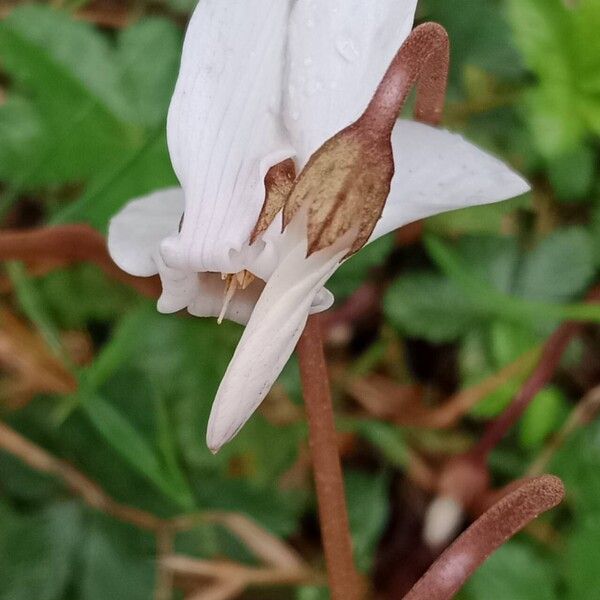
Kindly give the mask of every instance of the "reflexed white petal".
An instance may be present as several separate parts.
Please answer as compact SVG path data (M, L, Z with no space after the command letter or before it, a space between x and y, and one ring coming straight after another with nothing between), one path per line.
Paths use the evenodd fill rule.
M437 214L470 206L486 204L504 200L523 194L530 189L529 184L501 161L483 151L456 134L415 122L402 120L396 124L393 134L393 146L396 171L392 184L390 195L382 216L370 241L404 225Z
M191 20L185 40L180 74L169 112L168 139L172 162L185 193L185 218L181 234L165 241L162 248L164 258L169 267L189 271L235 272L230 267L229 254L242 248L255 224L264 200L264 177L271 166L293 155L281 121L281 95L287 27L291 0L201 0Z
M164 262L161 255L157 252L155 256L156 264L158 265L162 288L162 294L158 301L157 306L158 311L164 314L172 314L188 307L200 293L200 289L198 277L196 273L169 268Z
M298 155L299 166L303 167L310 156L330 137L356 120L365 110L390 63L412 28L417 0L297 0L290 19L290 36L288 52L288 74L285 94L284 111L285 121Z
M158 273L159 269L155 259L155 255L163 238L176 232L184 210L184 202L183 193L180 188L171 188L155 192L148 196L131 201L116 215L112 219L109 226L108 239L108 246L111 257L120 268L132 275L142 277L148 277Z
M233 438L263 400L288 360L302 332L315 297L320 294L323 285L338 266L347 249L340 251L339 247L317 253L306 259L306 240L290 251L268 282L257 304L220 386L213 407L208 426L207 443L211 450L216 451Z
M335 301L335 298L332 292L325 288L322 288L315 296L310 310L310 314L316 314L327 310L332 307Z

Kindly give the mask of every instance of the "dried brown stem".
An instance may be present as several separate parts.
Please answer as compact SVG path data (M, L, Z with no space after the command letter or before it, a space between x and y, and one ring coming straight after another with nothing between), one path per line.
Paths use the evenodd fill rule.
M163 559L163 565L175 575L189 576L213 579L220 581L239 582L240 586L244 588L251 586L307 585L316 585L323 582L310 569L288 569L265 567L249 567L235 563L203 560L177 555L172 555Z
M242 565L227 564L227 570L222 566L226 563L197 562L186 557L177 557L176 565L196 565L188 570L188 574L202 575L199 565L219 579L210 590L205 590L193 597L207 600L233 597L250 585L275 585L279 583L321 584L323 579L320 574L312 570L293 549L245 516L237 513L211 512L183 516L170 519L162 519L151 513L119 503L106 494L102 488L68 463L53 456L45 450L23 437L0 421L0 448L18 458L35 470L58 477L89 506L121 521L156 534L158 565L154 599L159 600L169 600L172 596L174 575L186 569L173 568L168 558L173 556L173 541L177 532L189 530L201 524L220 524L240 539L255 556L266 564L266 568L252 569ZM237 587L233 588L220 578L225 572L238 574Z
M478 384L458 392L437 408L429 408L422 403L422 399L417 393L407 394L410 389L405 386L400 386L386 378L378 376L354 379L348 383L348 392L375 417L391 421L400 426L434 429L443 429L451 427L485 396L501 387L514 378L523 375L532 368L539 355L537 349L524 354L516 360Z
M88 262L94 263L108 276L134 288L144 296L155 298L160 295L161 287L159 277L141 278L130 276L117 267L109 255L105 240L102 235L88 225L78 224L43 228L24 231L0 231L0 261L15 260L31 264L47 262L65 266L77 263Z
M414 29L393 60L363 117L370 125L367 129L390 134L412 88L417 84L417 99L415 113L416 120L431 124L439 124L442 119L448 78L449 54L449 42L447 33L443 27L435 23L425 23Z
M512 402L500 417L491 423L478 443L469 453L472 458L485 462L490 452L494 449L507 433L518 421L535 396L552 380L564 354L572 340L582 331L582 325L575 323L565 323L551 336L545 345L538 365ZM588 302L600 302L600 287L596 287L588 296Z
M174 533L173 529L167 526L162 526L156 533L156 546L157 564L156 581L154 595L154 600L172 600L174 579L173 574L164 564L164 559L172 554L174 543Z
M523 482L519 488L506 496L483 515L462 534L441 556L403 600L451 600L480 565L497 549L541 514L557 506L564 498L564 486L558 478L551 476L545 476Z
M244 592L246 586L239 581L223 581L221 580L216 582L207 589L205 586L191 594L186 600L229 600L233 598L236 598Z
M266 564L275 567L294 570L306 570L307 566L300 556L290 547L248 518L241 514L221 512L212 512L196 515L187 515L173 519L169 522L174 531L186 531L200 524L212 523L224 526L237 537L259 558Z
M131 24L137 16L131 8L126 6L121 0L115 0L111 2L94 2L88 7L84 7L76 11L73 16L77 19L95 24L104 27L119 29ZM15 8L24 2L20 2L10 2L3 6L0 6L0 19L6 19ZM60 7L62 3L55 3Z
M311 316L308 321L297 348L300 364L303 391L309 426L309 437L319 508L320 523L332 598L336 600L351 600L360 598L360 583L354 565L341 465L337 444L334 417L322 340L319 316Z
M68 463L55 457L40 447L34 444L0 421L0 448L19 458L33 469L58 477L63 480L70 489L81 498L86 504L115 518L134 525L142 529L156 531L161 528L163 521L150 513L124 505L112 499L95 483Z
M0 366L14 374L14 378L1 383L5 398L14 405L20 405L25 403L34 395L38 393L52 393L65 394L72 393L77 388L77 382L73 375L48 347L43 338L31 330L8 310L0 305Z

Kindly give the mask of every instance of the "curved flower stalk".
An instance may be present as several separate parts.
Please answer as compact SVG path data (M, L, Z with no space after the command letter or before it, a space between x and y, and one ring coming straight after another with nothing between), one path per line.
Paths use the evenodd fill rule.
M328 309L334 300L324 286L340 264L367 243L407 223L456 208L499 201L524 193L529 185L501 162L448 131L396 118L406 98L396 90L407 88L416 70L403 67L411 61L439 61L440 73L447 67L447 39L435 51L436 26L418 28L397 54L412 29L416 0L321 0L201 0L187 31L179 78L169 112L168 139L171 158L182 188L163 190L128 204L112 221L109 233L109 250L119 266L137 277L159 274L164 288L157 308L166 314L185 309L194 316L227 318L247 326L218 391L208 427L207 442L213 452L232 439L262 401L294 349L309 315ZM445 91L445 74L435 82L421 82ZM419 55L417 43L433 51ZM417 106L417 116L432 107Z

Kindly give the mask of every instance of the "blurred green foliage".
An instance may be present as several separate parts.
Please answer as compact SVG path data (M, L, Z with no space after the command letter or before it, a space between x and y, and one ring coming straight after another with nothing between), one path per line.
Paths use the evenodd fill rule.
M344 265L330 284L341 302L369 278L386 283L381 330L372 332L344 365L365 374L381 370L388 342L426 344L429 361L456 362L456 388L477 383L541 344L561 317L556 308L579 302L600 269L600 177L598 172L600 121L600 1L591 0L421 0L418 18L442 22L451 34L453 53L447 124L513 164L534 182L534 193L515 201L438 216L427 222L425 242L398 250L389 236ZM15 264L6 271L16 289L12 307L32 322L59 355L64 353L61 332L83 331L93 345L94 361L72 369L80 387L72 396L39 396L20 410L2 409L2 418L26 437L73 464L120 501L166 517L193 510L230 510L246 513L276 535L311 538L316 499L304 479L281 486L304 453L306 430L298 419L277 425L258 413L234 442L214 458L206 448L203 436L213 396L240 334L237 326L158 315L153 306L86 265L33 279ZM0 65L5 96L0 106L0 215L14 217L24 205L34 203L44 223L87 222L104 232L110 216L129 199L175 183L164 134L167 107L176 77L183 34L180 24L196 0L170 0L158 3L121 30L109 31L73 18L71 11L87 2L65 3L63 10L40 4L18 7L0 22ZM82 506L54 479L32 471L10 455L0 452L0 600L90 600L151 598L155 577L153 537ZM596 573L600 562L600 429L596 422L576 433L557 454L551 469L565 479L569 492L567 507L550 524L561 543L553 545L522 538L503 547L472 580L462 594L469 600L600 599ZM360 417L338 389L341 428L358 438L364 450L347 471L347 493L358 565L371 572L393 515L409 508L395 505L394 484L402 476L416 432ZM589 360L589 350L575 348L566 356L562 378L535 398L515 434L492 457L498 484L521 476L551 434L558 429L589 383L571 374ZM248 553L218 526L203 524L181 538L178 549L200 557L250 561ZM479 420L497 415L522 382L518 376L487 397L473 410L468 428L454 432L473 441ZM279 382L294 407L300 397L297 367L292 361ZM406 364L393 374L400 381L424 379ZM298 598L322 597L320 590L298 589ZM450 442L442 435L436 441L450 453Z

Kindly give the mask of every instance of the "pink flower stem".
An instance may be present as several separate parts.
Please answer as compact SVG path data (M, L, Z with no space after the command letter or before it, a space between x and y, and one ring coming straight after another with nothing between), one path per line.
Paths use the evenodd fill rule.
M297 346L300 365L303 392L309 427L309 438L319 510L319 518L331 593L333 600L354 600L361 597L359 578L354 565L341 464L338 449L333 411L319 317L311 316Z

